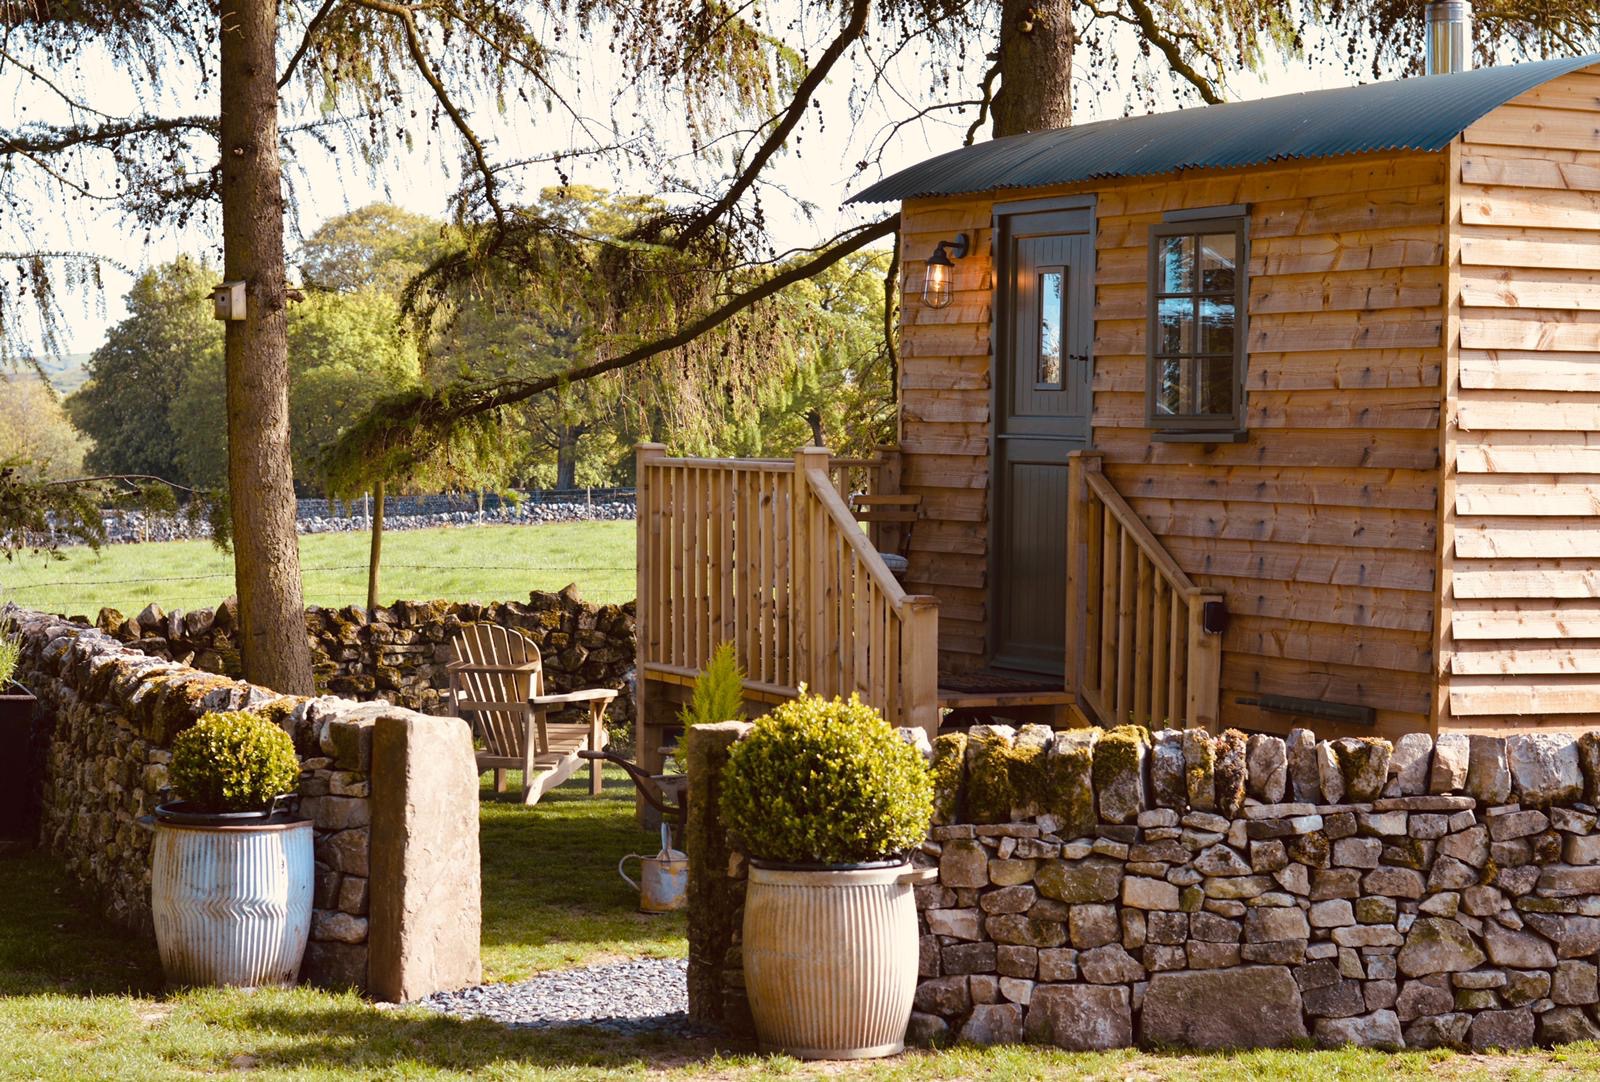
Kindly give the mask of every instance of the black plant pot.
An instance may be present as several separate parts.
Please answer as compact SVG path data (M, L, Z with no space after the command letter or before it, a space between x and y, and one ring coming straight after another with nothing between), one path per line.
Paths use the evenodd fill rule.
M35 803L36 792L35 761L32 745L34 709L38 700L13 684L9 689L0 686L0 841L33 841L37 819Z

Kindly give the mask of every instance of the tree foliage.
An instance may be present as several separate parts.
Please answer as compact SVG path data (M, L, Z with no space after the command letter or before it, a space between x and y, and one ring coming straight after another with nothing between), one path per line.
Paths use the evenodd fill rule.
M20 462L19 473L24 480L55 480L82 474L87 441L67 417L60 400L47 383L30 374L0 375L0 461Z
M218 272L200 260L183 257L140 274L127 296L128 316L110 329L106 342L93 352L88 364L88 382L67 401L72 422L93 441L86 465L97 473L152 474L190 485L198 478L185 460L182 440L171 424L172 407L186 381L210 351L220 356L221 332L206 298L218 279Z
M291 451L296 479L304 486L318 488L321 455L353 417L358 417L386 395L420 385L421 371L417 346L399 319L396 300L388 294L369 290L351 293L311 293L291 307L289 317ZM215 342L196 356L168 408L184 476L200 486L222 488L228 482L223 357Z

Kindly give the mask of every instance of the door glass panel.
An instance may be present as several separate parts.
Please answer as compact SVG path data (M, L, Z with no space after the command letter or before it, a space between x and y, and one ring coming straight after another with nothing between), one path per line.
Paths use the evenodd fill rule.
M1195 237L1191 235L1166 237L1161 241L1159 253L1163 286L1160 291L1169 293L1188 292L1194 290L1195 266Z
M1035 382L1036 388L1061 389L1063 372L1064 296L1063 282L1064 274L1062 270L1049 270L1038 275L1039 316L1039 350L1036 363Z

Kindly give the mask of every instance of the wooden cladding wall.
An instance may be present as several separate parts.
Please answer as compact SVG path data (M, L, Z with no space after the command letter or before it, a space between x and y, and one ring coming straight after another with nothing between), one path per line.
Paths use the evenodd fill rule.
M1483 730L1538 725L1591 725L1600 707L1600 270L1600 77L1592 69L1556 80L1496 110L1466 131L1459 147L1460 386L1452 388L1450 533L1445 566L1447 701L1440 727Z
M1105 453L1105 472L1187 574L1204 588L1223 591L1232 617L1223 644L1221 722L1253 729L1283 730L1296 720L1238 703L1264 693L1373 707L1382 736L1427 728L1433 693L1432 638L1436 555L1446 187L1441 155L1373 156L1120 186L1099 197L1093 444ZM1147 228L1171 210L1249 204L1250 253L1246 441L1238 444L1156 443L1144 424Z
M992 202L982 199L907 202L903 213L902 252L908 272L903 275L900 441L903 450L901 488L922 495L922 519L913 528L908 555L907 591L939 597L940 668L951 672L973 668L986 661L988 505L990 414L990 349L993 267L990 254ZM932 310L920 303L923 262L940 240L950 238L967 231L972 241L969 255L954 264L954 302L944 309Z
M1004 194L1031 198L1093 191L1098 196L1093 446L1105 454L1105 472L1182 568L1204 588L1224 591L1232 617L1224 642L1221 721L1253 729L1284 730L1294 720L1237 703L1267 693L1375 707L1380 735L1428 728L1435 690L1433 655L1446 238L1446 156L1364 155L1329 162ZM941 238L963 229L974 236L974 255L957 262L955 303L936 312L919 304L920 272L906 275L902 426L905 488L925 495L925 517L913 535L909 589L940 596L942 656L948 666L984 660L992 275L989 251L993 201L985 197L910 201L904 206L904 255L914 269ZM1170 210L1250 204L1251 208L1247 441L1212 445L1153 442L1143 411L1148 228Z

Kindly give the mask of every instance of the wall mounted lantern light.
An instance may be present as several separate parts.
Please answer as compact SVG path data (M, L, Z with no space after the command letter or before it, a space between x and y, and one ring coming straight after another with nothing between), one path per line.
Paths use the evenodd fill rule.
M962 259L969 253L969 235L963 232L953 240L940 241L926 263L922 300L927 307L935 309L945 308L951 304L953 299L953 259Z

